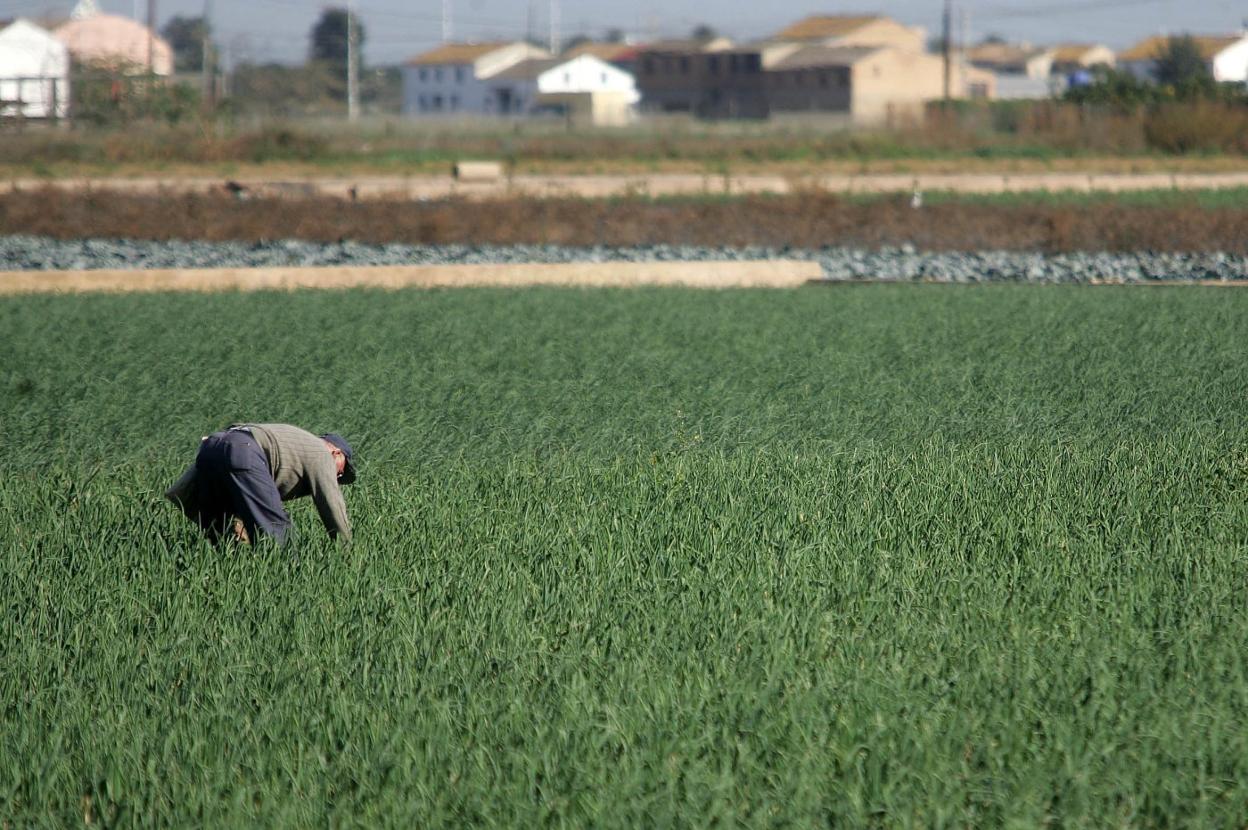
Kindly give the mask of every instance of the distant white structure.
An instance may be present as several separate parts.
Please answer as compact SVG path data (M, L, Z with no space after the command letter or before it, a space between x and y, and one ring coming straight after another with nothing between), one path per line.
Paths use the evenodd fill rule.
M559 58L525 60L493 76L488 81L497 99L524 103L514 111L518 114L538 114L544 112L563 115L586 125L599 126L619 126L629 123L640 97L632 75L592 55L582 54L567 60Z
M521 62L533 58L548 58L549 52L521 41L507 42L446 44L408 60L402 69L403 113L414 117L433 117L453 115L491 115L515 112L524 104L508 99L499 99L487 83L488 79Z
M1217 36L1192 36L1192 40L1215 80L1221 82L1248 82L1248 32L1233 35ZM1157 61L1168 47L1169 37L1157 36L1143 40L1116 57L1119 66L1141 80L1155 80Z
M29 21L20 18L0 30L0 116L44 119L53 117L62 118L68 114L69 92L69 54L66 46L49 32Z
M172 74L174 64L171 46L146 26L130 18L99 12L93 0L81 0L72 12L70 20L57 27L53 33L68 48L73 59L79 62L108 65L127 72L150 72L156 75L167 76Z

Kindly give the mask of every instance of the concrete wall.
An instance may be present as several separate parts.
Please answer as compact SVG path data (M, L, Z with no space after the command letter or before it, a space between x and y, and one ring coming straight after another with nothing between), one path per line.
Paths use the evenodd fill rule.
M852 70L849 66L821 66L801 69L771 70L767 72L767 90L772 112L792 112L817 111L837 113L851 113L852 99L850 82Z
M686 112L703 117L720 118L766 118L769 112L761 54L758 50L727 50L711 52L644 53L638 63L637 85L642 97L642 108L654 112Z
M925 102L943 97L944 87L943 60L938 56L904 50L893 49L879 51L868 56L855 65L851 74L852 94L851 110L855 124L870 125L899 124L904 122L921 120ZM955 97L962 97L962 91L955 86L953 90ZM955 71L952 77L953 84L958 84L959 73Z
M636 93L627 91L604 91L577 93L539 93L537 101L538 107L562 110L569 123L578 126L609 127L627 126L636 120L635 101Z

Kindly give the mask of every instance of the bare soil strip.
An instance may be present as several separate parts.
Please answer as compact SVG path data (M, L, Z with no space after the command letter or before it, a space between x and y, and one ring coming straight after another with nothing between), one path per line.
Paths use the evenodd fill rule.
M274 240L451 245L529 245L629 247L664 245L817 249L827 246L873 249L909 245L924 251L1034 251L1051 253L1091 251L1214 252L1248 255L1248 207L1204 208L1194 200L1163 205L1018 203L1009 205L933 200L916 210L910 194L858 201L820 192L788 196L745 196L729 199L650 200L528 199L396 201L369 199L354 202L332 197L238 199L224 192L181 195L47 189L0 194L0 235L28 235L64 239L201 240L263 243Z
M604 287L674 286L720 289L734 287L792 288L822 277L819 264L807 261L775 260L771 261L631 262L591 263L343 267L298 267L219 269L31 271L0 272L0 294L111 292L192 292L372 288L423 288L555 286Z
M231 182L231 191L241 196L298 198L324 196L357 199L411 199L528 197L535 198L614 198L622 196L664 196L710 194L789 194L818 190L839 194L938 191L966 193L1047 192L1120 192L1163 189L1198 190L1248 187L1248 173L1160 173L1110 174L1057 172L1008 174L988 173L894 173L786 175L649 174L643 175L518 175L491 181L459 181L449 176L300 177L287 180L240 178ZM228 180L223 177L152 176L132 178L100 177L56 179L19 178L0 182L0 193L49 187L73 191L105 189L133 193L202 193L222 190Z

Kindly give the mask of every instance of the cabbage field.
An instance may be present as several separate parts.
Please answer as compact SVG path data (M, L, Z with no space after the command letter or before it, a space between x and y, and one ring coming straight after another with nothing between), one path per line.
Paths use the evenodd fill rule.
M775 290L497 290L0 297L0 826L839 826L1242 826L1248 819L1248 293L1233 289L868 285ZM291 505L299 533L288 547L210 547L161 495L208 432L240 419L287 421L353 441L361 476L346 492L357 541L347 550L326 541L310 504Z

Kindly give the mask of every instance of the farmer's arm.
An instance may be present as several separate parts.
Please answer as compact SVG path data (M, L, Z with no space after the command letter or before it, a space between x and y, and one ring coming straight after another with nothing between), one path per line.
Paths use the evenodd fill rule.
M351 526L344 500L337 478L337 473L330 455L326 454L324 464L317 464L314 469L308 471L310 493L322 522L331 537L346 542L351 542Z
M192 464L173 485L168 488L164 494L166 498L184 509L193 506L196 497L195 488L195 482L197 471L196 465Z

